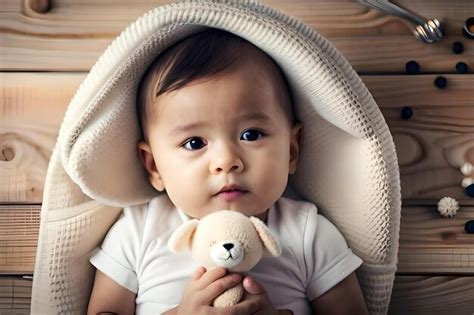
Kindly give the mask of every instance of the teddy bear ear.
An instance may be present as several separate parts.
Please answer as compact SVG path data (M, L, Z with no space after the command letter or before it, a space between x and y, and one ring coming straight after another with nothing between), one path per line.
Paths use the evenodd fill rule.
M190 246L191 242L191 238L195 230L199 223L199 220L195 219L186 222L179 226L177 230L175 230L169 239L167 244L171 251L175 253L181 252Z
M273 235L271 231L268 228L263 221L256 217L250 217L250 221L254 226L267 251L273 256L276 257L281 255L281 245L277 237Z

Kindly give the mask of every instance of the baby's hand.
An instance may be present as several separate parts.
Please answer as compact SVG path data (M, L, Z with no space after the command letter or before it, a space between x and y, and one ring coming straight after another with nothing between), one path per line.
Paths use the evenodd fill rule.
M256 304L252 303L248 303L237 307L223 308L215 308L211 306L213 300L223 292L228 289L233 287L241 281L241 274L227 274L226 268L217 268L207 271L205 267L199 267L195 272L184 290L182 300L179 306L170 313L181 315L198 314L253 314L256 310Z
M258 306L258 314L267 315L292 315L293 313L288 310L275 310L266 292L265 288L251 277L248 276L244 278L243 284L245 291L244 296L241 302L236 305L250 303Z

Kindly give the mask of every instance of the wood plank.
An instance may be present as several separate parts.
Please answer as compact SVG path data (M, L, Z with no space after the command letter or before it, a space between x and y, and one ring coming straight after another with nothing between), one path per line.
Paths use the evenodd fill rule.
M379 105L393 135L399 159L402 187L402 194L405 204L422 200L424 204L435 204L442 196L450 196L467 205L474 205L474 199L466 195L461 183L464 177L459 169L464 162L469 161L474 165L474 108L472 104L474 97L474 75L446 75L448 86L442 90L432 86L436 75L392 76L362 76L363 80ZM82 73L0 73L2 88L0 92L0 158L4 163L0 163L0 178L5 179L0 182L0 203L41 203L44 178L49 160L65 110L71 98L86 75ZM405 106L411 106L413 110L413 117L407 121L400 118L400 111Z
M465 40L459 35L453 35L447 34L440 42L429 44L425 44L415 40L412 36L405 36L401 35L391 36L368 36L357 38L352 37L340 38L327 37L344 56L358 73L363 74L404 74L407 61L415 60L419 64L421 72L426 74L439 73L456 73L455 65L461 61L467 63L469 67L473 67L474 53L474 41ZM454 41L459 41L463 43L465 51L462 55L457 55L452 52L452 45Z
M21 2L16 0L2 0L1 2L0 13L7 12L20 12L21 10Z
M474 218L474 207L463 207L455 217L449 219L443 218L439 215L435 207L404 207L402 213L398 271L402 273L420 273L424 272L451 273L474 273L474 235L464 233L464 225L467 220ZM40 206L12 206L0 206L0 260L0 272L21 273L33 273L39 223Z
M391 109L400 109L404 106L420 106L441 107L464 106L473 108L474 92L474 76L471 74L461 75L442 74L438 75L405 75L401 76L393 75L387 75L383 76L375 75L362 75L363 82L368 88L382 110ZM434 85L434 81L438 76L446 77L447 85L443 90Z
M36 254L40 220L40 205L8 205L10 206L0 205L0 274L29 274L33 273Z
M474 294L474 277L418 276L397 276L394 285L390 307L389 314L393 315L397 314L404 315L450 315L454 314L459 315L471 315L474 308L474 301L472 297ZM31 299L31 281L22 279L19 277L0 277L0 308L1 314L29 314L29 302Z
M418 276L397 276L394 285L390 307L388 315L472 315L474 310L474 277Z
M43 190L43 185L49 160L54 146L65 110L72 96L84 78L84 74L70 73L54 73L50 74L32 73L1 73L0 106L0 178L0 203L41 203Z
M26 280L18 276L0 276L0 314L13 314L17 315L22 314L29 314L30 310L32 280Z
M355 69L361 73L397 73L404 72L406 62L413 59L418 61L423 72L430 73L436 72L455 73L454 65L459 61L464 60L469 64L474 58L474 41L462 38L461 29L467 12L474 12L474 2L458 0L450 1L449 7L443 0L414 2L406 0L396 2L427 17L436 17L442 21L446 36L441 42L433 44L425 44L416 40L412 33L410 24L400 18L382 14L375 10L367 8L355 1L348 0L326 1L316 1L302 0L288 2L283 0L267 0L263 2L290 15L297 17L318 31L332 42L346 57ZM0 69L18 71L40 70L51 71L88 71L112 40L127 26L147 11L157 6L172 1L134 1L134 6L124 2L116 4L108 0L89 2L75 0L50 2L51 9L43 14L36 13L32 5L26 5L21 11L15 12L9 10L0 12L0 40L3 47L3 55L0 61ZM453 55L451 46L454 41L463 41L465 48L463 55Z
M474 207L462 206L457 215L449 219L444 218L439 215L435 207L404 207L402 211L398 272L403 273L421 273L425 272L442 273L458 273L474 274L474 234L468 234L464 232L464 225L466 221L474 218ZM0 272L21 273L33 273L39 224L39 218L40 206L31 206L12 205L8 206L0 206Z
M461 205L460 210L453 218L444 218L438 212L436 206L417 206L403 207L402 212L399 245L400 243L398 258L398 272L403 274L412 273L474 274L474 234L469 234L465 232L464 228L466 221L474 219L474 207Z

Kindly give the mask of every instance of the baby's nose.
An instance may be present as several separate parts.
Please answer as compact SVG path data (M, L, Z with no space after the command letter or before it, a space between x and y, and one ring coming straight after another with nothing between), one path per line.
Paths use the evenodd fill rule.
M223 247L227 250L229 251L230 250L234 247L234 244L230 243L225 243L224 245L223 243Z
M211 156L209 165L209 169L212 174L219 174L223 172L227 173L230 172L241 173L244 167L243 162L237 152L234 152L234 149L229 145L224 145L218 146L216 150Z

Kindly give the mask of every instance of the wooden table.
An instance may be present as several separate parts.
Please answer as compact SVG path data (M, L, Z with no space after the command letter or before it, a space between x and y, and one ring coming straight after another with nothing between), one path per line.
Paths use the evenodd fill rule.
M474 314L474 235L464 232L465 221L474 219L474 199L466 194L461 184L464 177L459 168L465 162L474 162L474 40L463 36L461 30L465 19L474 15L474 2L466 0L396 1L400 5L423 16L440 19L444 27L445 37L436 44L425 44L417 41L411 31L411 24L399 18L385 15L349 0L299 0L295 1L268 0L264 2L304 21L334 43L360 75L379 105L393 135L399 157L403 202L398 271L390 309L390 314ZM166 1L138 0L131 1L35 0L0 0L0 173L0 314L28 314L32 277L45 173L67 103L91 67L110 42L129 24L148 10ZM461 210L453 219L442 218L437 211L437 201L446 195L459 200ZM406 74L406 63L412 60L420 65L420 74ZM465 62L471 68L467 74L458 73L455 67L458 62ZM447 86L441 89L432 84L439 75L447 78ZM463 43L464 51L459 54L453 53L453 42ZM402 118L401 113L404 108L412 113L411 118Z

